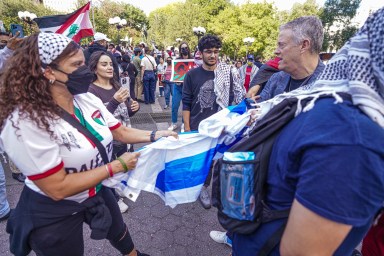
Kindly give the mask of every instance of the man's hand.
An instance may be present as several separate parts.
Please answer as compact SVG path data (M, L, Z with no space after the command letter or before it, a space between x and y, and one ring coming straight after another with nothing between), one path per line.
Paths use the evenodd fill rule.
M256 96L256 95L260 88L260 85L256 85L250 88L249 89L247 93L246 97L250 98Z
M7 44L7 48L11 49L9 50L14 50L19 47L19 46L21 43L23 39L24 38L18 38L18 37L20 33L21 32L17 31L14 36L13 36L8 40Z

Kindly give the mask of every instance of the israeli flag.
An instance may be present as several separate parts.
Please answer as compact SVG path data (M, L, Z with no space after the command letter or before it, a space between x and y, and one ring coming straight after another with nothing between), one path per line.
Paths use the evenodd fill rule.
M142 190L157 194L163 199L166 205L173 207L179 204L193 202L197 200L201 189L208 174L213 159L220 156L232 145L238 141L246 126L250 114L246 112L246 107L245 103L222 110L201 122L199 128L199 132L181 133L178 139L171 137L161 139L139 150L140 156L135 170L124 173L120 173L104 181L103 185L115 188L119 194L135 201Z

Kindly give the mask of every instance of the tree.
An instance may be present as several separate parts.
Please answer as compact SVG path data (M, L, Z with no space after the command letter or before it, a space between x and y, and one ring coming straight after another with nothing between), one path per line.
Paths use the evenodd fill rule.
M303 3L295 3L289 11L282 11L281 14L282 19L280 20L284 23L285 23L300 17L305 16L311 15L318 16L322 13L322 9L316 2L316 0L307 0Z
M328 49L333 50L337 50L343 46L347 40L357 32L358 28L356 25L351 24L351 20L355 17L357 10L360 6L361 0L326 0L323 11L320 15L325 31L325 35L323 47L323 50L327 51Z
M279 24L279 20L276 18L277 12L273 5L265 2L263 3L247 3L243 5L230 7L219 13L208 25L208 29L217 35L221 37L223 44L223 52L228 55L232 56L236 59L239 56L245 56L248 47L244 45L243 40L246 37L251 37L255 38L255 42L248 48L249 52L266 57L271 57L276 44L277 33Z
M148 26L148 20L144 12L140 9L132 5L113 1L109 0L100 1L100 4L93 7L94 9L95 31L103 33L109 36L114 42L118 42L118 31L115 25L109 25L109 18L112 18L116 16L127 20L127 26L120 29L119 34L120 39L125 37L126 35L134 39L134 43L138 43L142 40L141 31L143 27ZM77 8L79 8L85 4L88 0L79 0L77 4ZM93 20L91 15L91 19L93 23Z
M23 29L26 35L30 34L38 29L36 27L32 27L32 30L18 18L18 11L28 11L36 14L38 17L43 16L58 14L58 12L52 10L46 7L42 4L34 1L24 0L2 0L0 3L0 18L4 23L5 28L9 30L10 24L22 24L24 28Z
M149 40L154 42L163 46L176 46L175 38L180 38L189 43L192 50L197 44L197 39L192 30L195 27L201 26L207 28L207 24L218 14L227 7L232 5L229 0L186 0L185 3L176 3L168 5L165 7L157 9L149 14L149 20L150 28L148 32L149 36Z

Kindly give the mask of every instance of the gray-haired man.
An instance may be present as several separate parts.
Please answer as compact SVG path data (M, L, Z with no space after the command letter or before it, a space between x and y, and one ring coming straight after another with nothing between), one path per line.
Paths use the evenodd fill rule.
M280 58L278 69L281 71L271 76L258 98L258 102L267 100L276 96L284 92L288 92L310 83L314 82L324 69L325 66L319 58L324 36L322 23L318 17L312 16L303 16L285 24L280 27L280 31L275 52L276 56ZM252 90L258 87L251 87L249 94L252 94Z

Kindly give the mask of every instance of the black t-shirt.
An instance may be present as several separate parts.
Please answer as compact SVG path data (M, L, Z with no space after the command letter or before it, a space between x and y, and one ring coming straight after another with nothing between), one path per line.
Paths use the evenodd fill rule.
M311 76L309 76L302 79L294 79L291 77L289 82L285 90L285 92L289 92L299 88L300 87L304 85L306 85L309 80Z
M183 110L190 111L190 126L191 130L198 130L199 123L204 119L214 114L218 111L218 105L216 102L216 96L214 92L214 71L208 71L204 69L201 66L196 68L189 71L186 75L184 79L184 84L182 97L183 105Z

